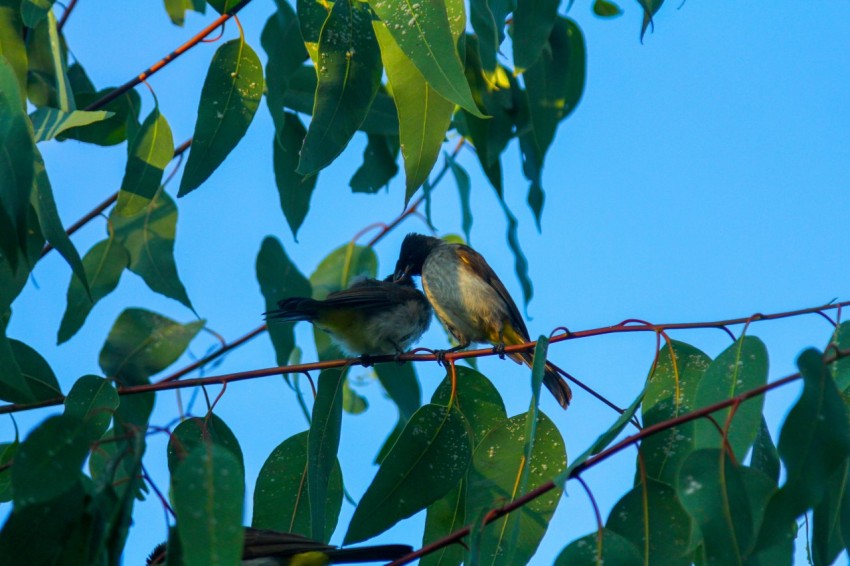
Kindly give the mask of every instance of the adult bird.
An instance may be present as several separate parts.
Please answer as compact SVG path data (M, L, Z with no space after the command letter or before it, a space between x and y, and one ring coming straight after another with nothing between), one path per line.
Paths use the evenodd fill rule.
M392 276L382 281L369 278L357 279L346 289L331 293L323 300L301 297L286 298L278 303L278 309L265 313L268 321L308 321L327 333L348 355L372 355L399 354L407 350L429 327L432 316L431 306L423 294L415 286L410 276L392 282Z
M490 343L497 347L521 344L530 341L528 330L515 303L496 274L481 255L466 245L445 242L440 239L419 234L408 234L402 244L394 275L401 280L420 274L425 293L439 319L459 343L458 349L466 348L472 342ZM543 383L564 409L568 406L572 396L571 389L552 364L547 362L543 379ZM530 367L533 359L532 353L527 351L507 354L513 359Z
M344 564L393 561L413 551L412 547L405 545L380 545L355 548L340 548L322 543L296 534L246 527L243 547L242 566L325 566L331 564ZM160 566L166 564L168 558L167 543L160 543L146 560L146 566Z

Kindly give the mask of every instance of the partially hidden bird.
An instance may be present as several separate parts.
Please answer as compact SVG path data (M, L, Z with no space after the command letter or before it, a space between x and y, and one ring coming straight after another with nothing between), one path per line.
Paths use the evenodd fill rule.
M428 329L432 316L431 306L421 291L416 288L411 277L401 278L394 282L391 276L384 280L358 278L346 289L330 293L324 300L301 297L292 297L279 301L278 308L265 314L268 321L308 321L327 333L347 354L368 356L373 355L399 354L407 350Z
M438 318L459 343L457 349L466 348L472 342L490 343L497 347L527 343L530 339L525 323L516 305L504 285L483 257L469 246L446 242L438 238L412 233L403 240L394 275L401 280L420 274L423 289ZM572 394L569 386L551 363L547 361L543 378L543 383L564 409L569 405ZM513 360L531 367L533 354L525 351L508 354Z
M292 533L246 527L243 546L241 566L325 566L331 564L344 564L393 561L413 551L412 547L407 545L379 545L354 548L339 548ZM166 564L168 558L167 543L160 543L146 560L146 566L160 566Z

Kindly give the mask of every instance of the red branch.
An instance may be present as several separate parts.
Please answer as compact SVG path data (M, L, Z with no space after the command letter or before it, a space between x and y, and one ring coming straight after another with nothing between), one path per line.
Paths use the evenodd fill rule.
M309 372L354 365L364 365L364 360L359 357L285 366L281 366L179 381L164 381L141 385L118 387L118 395L129 395L142 393L228 383L267 376ZM771 320L797 316L850 306L850 301L766 315L762 314L714 322L625 325L617 325L575 332L566 332L550 339L550 344L563 341L601 335L631 332L659 332L663 330L679 329L721 328L729 325L744 324L750 321ZM490 348L445 353L444 358L446 362L453 362L459 359L496 355L531 350L536 347L536 341L523 344L505 347L503 351ZM414 362L437 361L439 356L434 353L424 354L415 353L425 349L418 349L400 356L388 355L371 357L367 363L407 361ZM64 401L64 396L29 404L12 404L0 406L0 415L60 404ZM246 341L262 331L261 326L236 342ZM216 357L221 354L217 352L209 357L194 363L194 368L203 365L212 357Z
M57 24L57 31L61 33L71 13L75 7L78 0L70 0L61 17Z
M178 57L199 43L247 5L252 0L242 0L227 13L221 15L209 25L185 43L144 71L132 79L101 98L95 101L85 108L86 111L97 110L141 83L173 61Z

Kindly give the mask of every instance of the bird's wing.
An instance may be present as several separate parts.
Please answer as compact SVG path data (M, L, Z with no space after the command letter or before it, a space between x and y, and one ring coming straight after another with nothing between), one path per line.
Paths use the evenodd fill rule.
M274 556L290 556L301 553L318 551L325 552L337 548L296 534L253 528L245 528L245 534L243 558L247 559Z
M471 248L461 244L457 244L456 253L459 259L492 287L501 298L507 308L511 324L514 328L522 337L525 341L529 341L529 334L522 316L506 288L499 278L483 257L477 252Z
M358 283L347 289L329 294L323 303L325 307L340 308L352 308L366 310L383 310L400 304L408 300L415 299L419 292L413 288L389 282L371 280L367 280Z

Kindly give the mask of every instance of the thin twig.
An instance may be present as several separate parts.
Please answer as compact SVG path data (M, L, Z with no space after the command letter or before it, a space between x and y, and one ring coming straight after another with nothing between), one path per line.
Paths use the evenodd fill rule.
M57 32L61 33L71 13L75 7L78 0L70 0L61 17L57 24Z

